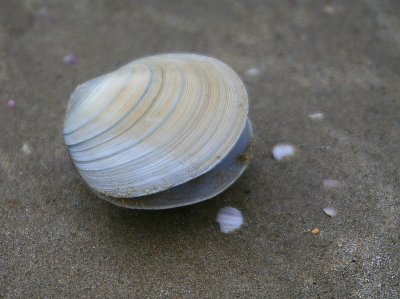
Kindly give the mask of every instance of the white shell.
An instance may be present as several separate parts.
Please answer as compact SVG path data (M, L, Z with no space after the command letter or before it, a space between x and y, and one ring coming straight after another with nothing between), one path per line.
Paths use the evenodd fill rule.
M324 117L324 113L320 112L314 112L316 113L309 114L309 118L312 120L322 120Z
M324 214L326 214L331 217L335 217L337 214L337 212L335 208L331 207L327 207L322 210L326 213Z
M256 68L252 68L246 71L246 75L250 77L257 77L261 75L262 73L262 71L260 69Z
M280 161L290 157L294 155L296 150L295 151L295 147L289 144L279 144L275 146L274 147L272 151L273 158L278 161Z
M216 222L217 221L218 222L221 232L225 233L229 233L234 231L238 229L242 226L243 222L243 218L242 214L238 209L231 207L225 207L220 210L217 216Z
M92 189L101 195L114 198L132 198L160 192L192 180L208 172L223 160L232 150L245 130L248 111L247 93L241 80L231 68L216 59L194 54L165 54L140 59L123 66L115 71L89 81L77 87L71 96L67 110L64 126L64 138L74 165L82 177Z

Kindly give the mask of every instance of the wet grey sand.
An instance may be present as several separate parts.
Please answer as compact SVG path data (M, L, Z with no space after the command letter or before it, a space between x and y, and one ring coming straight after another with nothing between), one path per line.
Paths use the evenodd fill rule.
M110 1L22 0L0 2L0 204L0 297L5 298L109 298L230 298L234 297L299 298L400 298L399 214L400 124L400 38L400 4L396 1L192 1ZM249 95L255 140L253 161L241 179L218 197L197 205L166 211L134 211L116 207L96 197L80 179L69 159L62 139L62 127L68 98L76 85L137 58L153 54L179 51L200 53L213 56L229 64L245 81ZM216 220L219 209L232 206L242 213L244 222L240 229L228 234L221 233ZM274 145L287 143L296 146L296 155L287 161L274 161L271 153ZM338 180L338 187L326 189L322 184L325 179ZM322 210L333 206L337 212L336 217L329 217ZM323 119L313 120L308 116L317 112L323 113ZM250 68L260 70L256 76L245 75ZM317 227L319 234L310 233Z

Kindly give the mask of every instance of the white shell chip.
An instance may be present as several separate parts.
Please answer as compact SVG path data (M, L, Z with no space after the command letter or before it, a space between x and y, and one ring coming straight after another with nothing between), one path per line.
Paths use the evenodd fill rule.
M331 207L327 207L322 210L326 213L324 214L326 214L331 217L333 217L337 216L337 212L335 208Z
M229 233L234 231L238 229L242 226L243 222L243 218L242 214L238 209L231 207L225 207L220 210L217 216L216 222L217 221L218 222L221 232L225 233Z
M280 161L290 157L294 155L296 150L295 151L295 147L289 144L279 144L275 146L274 147L272 151L273 158L278 161Z
M260 69L256 68L252 68L246 71L246 75L250 77L257 77L261 75L262 73L262 71Z
M309 118L312 120L322 120L324 117L324 113L320 112L314 112L316 113L309 114Z

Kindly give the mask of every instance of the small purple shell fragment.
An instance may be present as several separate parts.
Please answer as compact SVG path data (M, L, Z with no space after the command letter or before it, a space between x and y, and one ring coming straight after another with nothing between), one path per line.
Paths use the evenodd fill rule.
M14 108L16 107L16 101L13 99L9 99L7 104L9 108L13 109Z
M73 54L68 54L70 55L66 55L63 60L65 64L72 65L76 64L78 60L77 56Z

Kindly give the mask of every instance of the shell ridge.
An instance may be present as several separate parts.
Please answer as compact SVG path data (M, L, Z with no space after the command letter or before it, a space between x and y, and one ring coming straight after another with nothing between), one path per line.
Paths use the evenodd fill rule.
M114 152L110 154L107 156L96 159L89 160L85 161L77 161L81 164L84 164L99 161L110 157L127 151L144 139L149 135L151 135L155 130L156 132L159 127L163 125L167 119L167 118L160 123L156 126L153 129L148 135L142 136L142 138L134 141L133 143L128 145L124 148L120 149L118 152ZM130 163L132 161L128 161L125 163L108 168L104 168L101 170L108 170L119 167L126 164ZM171 108L170 110L174 110L178 103L176 100L175 103ZM180 71L182 82L184 82L183 77L184 79L182 72ZM171 116L170 115L169 112L167 115ZM183 88L182 86L181 89Z
M77 86L73 92L70 97L70 101L68 103L66 111L66 115L64 121L64 126L63 133L64 135L66 130L65 126L69 116L73 113L76 112L77 107L79 107L81 103L85 102L86 99L101 87L100 84L96 84L93 86L87 83L90 83L88 82L98 81L100 82L110 75L109 74L105 74L93 79L89 80L86 82ZM79 97L78 101L76 98Z
M91 123L92 120L105 111L114 100L115 98L119 96L119 94L118 94L114 96L103 108L90 118L88 118L86 122L78 127L69 132L65 133L64 134L65 137L74 133L80 130L84 127ZM130 78L130 76L128 76L125 81L126 82L128 82ZM110 75L114 74L117 72L115 71L110 73L108 74ZM111 81L112 78L109 78L107 79ZM130 75L132 75L132 71L130 71ZM81 107L81 109L84 108L86 107ZM105 87L102 89L105 89L106 85ZM122 91L121 89L120 93ZM90 82L89 80L88 82Z
M150 89L151 84L152 85L154 78L153 79L154 74L152 74L151 77L150 81L146 88L144 92L141 96L139 100L123 117L111 126L107 128L103 131L96 135L90 138L75 144L71 145L70 146L71 152L79 152L92 149L93 148L108 142L122 134L131 128L138 120L135 122L125 130L118 135L112 137L112 138L104 140L100 143L95 144L88 148L86 148L82 150L75 150L73 149L100 136L119 125L121 123L129 116L131 115L138 106L145 98ZM152 103L145 112L146 113L151 107L153 103ZM154 102L156 97L157 97L158 93L157 93L155 98L154 98L152 102Z
M126 112L131 107L137 104L140 104L142 96L145 92L148 85L151 79L151 73L147 67L144 71L143 67L142 69L136 69L122 85L118 78L122 74L116 74L115 83L112 84L109 91L104 94L103 99L99 99L98 104L101 108L98 108L103 111L95 115L93 119L74 134L66 137L70 140L69 144L71 148L75 145L79 147L83 145L90 144L93 139L97 137L106 132L109 128L114 126L116 122L128 112ZM113 100L104 100L107 95Z

